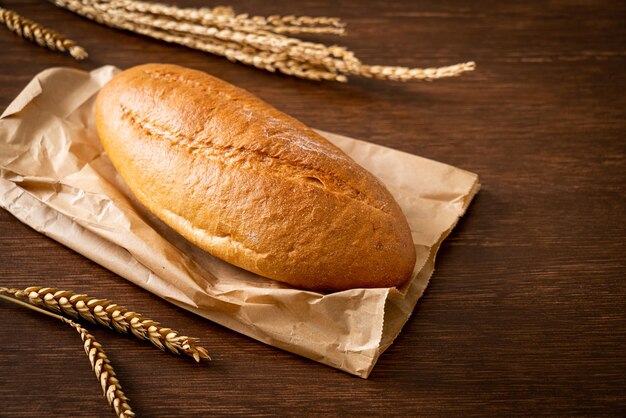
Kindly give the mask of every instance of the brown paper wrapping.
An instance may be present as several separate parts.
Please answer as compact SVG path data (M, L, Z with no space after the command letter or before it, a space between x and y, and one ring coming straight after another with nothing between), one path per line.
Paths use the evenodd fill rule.
M240 269L215 258L193 246L150 214L136 201L114 169L103 150L96 134L93 109L95 94L118 70L109 65L88 73L66 68L49 69L36 76L0 116L0 205L25 223L147 290L181 307L255 339L365 378L369 375L379 356L395 339L427 285L434 268L435 255L440 244L463 214L479 187L477 175L450 166L373 144L325 132L320 132L384 182L399 203L408 218L417 252L417 260L412 280L402 288L356 289L328 294L298 290Z

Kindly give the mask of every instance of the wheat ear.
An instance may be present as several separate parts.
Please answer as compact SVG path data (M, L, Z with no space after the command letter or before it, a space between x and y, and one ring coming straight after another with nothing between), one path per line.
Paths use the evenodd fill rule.
M21 37L54 51L67 52L73 57L78 60L82 60L88 57L87 52L73 41L65 37L53 30L23 17L12 11L0 7L0 23L4 24L8 29Z
M203 359L210 359L206 349L195 344L199 339L180 335L177 331L163 327L159 323L104 299L99 299L65 290L58 290L54 288L30 287L23 290L18 289L0 288L0 293L10 294L16 297L26 299L32 304L46 309L53 312L62 313L74 318L82 318L96 324L102 325L122 333L131 334L140 339L149 341L163 351L169 351L176 354L184 353L199 362Z
M117 416L121 418L129 418L136 417L128 402L129 400L125 395L113 368L103 348L87 330L79 324L67 318L13 298L0 294L0 298L52 317L57 319L67 324L73 328L79 333L84 344L84 348L96 376L109 403L114 409ZM1 293L15 294L10 291L15 289L0 288Z

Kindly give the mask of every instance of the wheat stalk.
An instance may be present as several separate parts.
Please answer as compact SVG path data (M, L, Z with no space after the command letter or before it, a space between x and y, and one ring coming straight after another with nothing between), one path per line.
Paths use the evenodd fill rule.
M273 72L277 71L298 77L316 80L332 80L346 82L349 75L393 81L430 80L456 76L475 69L474 61L437 68L413 68L397 66L364 65L351 51L344 47L303 41L283 34L290 33L305 33L310 29L312 33L342 33L345 25L339 19L323 17L318 18L289 16L250 17L246 14L236 14L231 8L183 8L134 0L48 0L56 5L107 26L132 32L226 57L227 59Z
M53 312L62 313L74 318L82 318L95 324L99 324L125 334L129 333L140 339L149 341L163 351L169 351L176 354L184 353L199 362L203 359L210 359L206 349L195 344L199 339L180 335L177 331L163 327L159 323L104 299L98 299L82 294L76 294L70 291L41 287L29 287L24 290L0 287L0 293L10 294L16 297L26 299L33 305L41 307Z
M236 15L232 8L226 7L204 8L180 8L157 3L151 3L133 0L97 0L101 3L106 3L109 8L116 8L139 13L173 18L180 21L194 22L206 25L214 25L222 28L226 27L244 30L265 30L277 33L289 33L296 34L300 33L333 34L340 35L344 33L345 24L337 18L298 16L271 16L267 17L257 16L250 17L246 14Z
M87 56L87 52L73 41L52 30L33 21L25 18L10 10L0 7L0 23L4 24L9 30L21 37L54 51L67 52L73 57L78 60L84 60Z
M289 59L283 54L277 54L259 50L252 47L243 47L231 42L201 38L187 35L183 36L162 31L150 27L140 26L134 26L133 30L137 32L166 42L178 44L203 51L223 56L232 61L249 65L272 72L278 71L285 74L313 80L334 80L344 82L348 80L345 76L328 70L323 67L300 62L296 60Z
M91 364L93 370L102 388L104 394L108 402L114 409L117 416L121 418L127 418L136 417L128 402L129 400L125 395L119 381L116 376L114 369L103 348L87 330L79 324L71 320L60 315L56 314L7 296L0 294L0 298L52 317L61 321L67 324L73 328L79 333L84 344L84 349ZM13 294L10 289L0 288L0 292Z

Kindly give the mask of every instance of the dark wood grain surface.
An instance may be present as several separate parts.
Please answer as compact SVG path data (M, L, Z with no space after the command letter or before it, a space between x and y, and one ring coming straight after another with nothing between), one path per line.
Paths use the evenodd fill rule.
M313 127L352 136L465 168L480 175L483 189L440 253L432 282L399 338L380 360L367 381L262 344L176 308L40 234L0 210L0 284L20 287L43 284L107 297L205 341L215 361L199 366L105 330L93 330L106 348L139 416L206 416L215 414L296 415L509 416L513 415L626 416L626 73L626 3L619 1L359 1L229 1L237 10L260 14L338 15L349 23L349 35L336 41L353 48L365 62L407 65L441 65L475 59L479 70L461 78L431 83L402 84L353 79L348 85L302 81L230 63L223 59L99 26L40 0L10 0L0 4L66 33L88 49L91 58L81 63L26 42L0 29L0 107L4 109L35 74L53 65L92 69L106 63L124 67L147 62L172 62L204 70L247 89ZM111 416L75 333L55 321L3 302L0 306L0 416ZM206 2L177 0L179 4L200 5Z

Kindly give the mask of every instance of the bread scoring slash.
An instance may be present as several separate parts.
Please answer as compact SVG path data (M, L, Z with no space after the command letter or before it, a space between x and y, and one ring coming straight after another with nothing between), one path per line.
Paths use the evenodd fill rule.
M245 91L205 73L173 65L148 64L131 68L116 75L99 93L96 104L97 131L109 158L138 200L157 216L192 243L220 259L263 276L303 289L322 291L338 291L353 288L399 286L408 280L414 268L415 250L407 221L399 206L381 182L339 149L308 127Z

